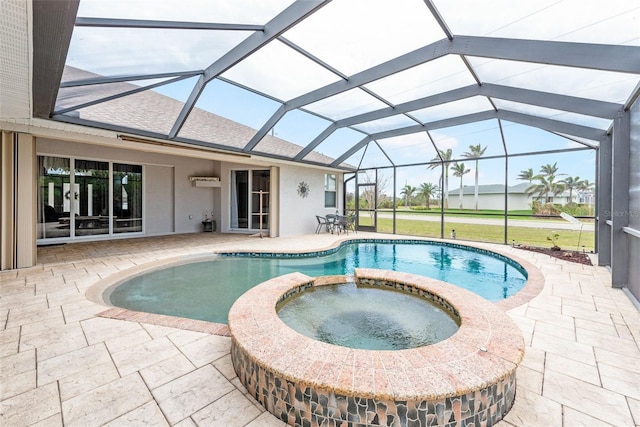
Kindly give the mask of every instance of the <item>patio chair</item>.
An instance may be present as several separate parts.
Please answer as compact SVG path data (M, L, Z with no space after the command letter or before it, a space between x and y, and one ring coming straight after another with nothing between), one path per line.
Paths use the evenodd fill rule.
M316 230L316 234L319 234L323 227L325 228L328 233L330 230L330 225L326 218L318 215L316 215L316 217L318 224Z
M354 232L355 233L357 232L355 226L356 218L355 214L352 214L347 216L347 222L346 226L347 230L350 230Z
M349 226L348 221L348 217L346 216L337 216L336 226L339 234L343 230L347 235Z
M334 214L329 214L325 216L328 224L328 231L332 233L336 230L337 230L338 220L338 215Z

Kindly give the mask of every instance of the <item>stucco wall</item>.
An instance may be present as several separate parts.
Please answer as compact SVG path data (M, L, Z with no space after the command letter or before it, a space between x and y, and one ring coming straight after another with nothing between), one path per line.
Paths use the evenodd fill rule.
M278 205L272 206L271 215L278 216L270 219L272 224L275 219L279 222L273 235L288 236L311 233L315 231L317 222L314 215L325 215L329 213L335 213L336 208L324 208L324 174L333 172L320 169L281 165L278 169L280 174L272 173L272 189L279 189L278 199L272 197L271 202ZM221 164L221 207L219 227L224 232L230 232L230 212L229 205L231 200L229 182L232 170L270 169L269 166L260 166L226 162ZM297 192L298 186L302 180L309 185L310 192L306 198L300 197ZM338 179L337 186L337 196L339 208L342 201L342 187L341 174L336 174Z
M335 213L337 209L342 211L342 181L341 175L337 173L337 208L324 208L324 174L333 172L323 170L298 167L281 168L280 179L280 214L281 236L286 236L313 233L317 226L316 215L323 215ZM309 195L305 198L299 197L297 190L299 185L303 181L309 185Z
M145 152L38 138L37 143L37 155L51 155L87 159L141 164L145 166L145 175L142 180L145 190L144 210L145 230L146 234L158 234L199 232L202 227L201 223L204 211L211 212L219 202L214 202L215 189L195 187L189 180L189 176L218 176L220 169L220 162L216 161Z

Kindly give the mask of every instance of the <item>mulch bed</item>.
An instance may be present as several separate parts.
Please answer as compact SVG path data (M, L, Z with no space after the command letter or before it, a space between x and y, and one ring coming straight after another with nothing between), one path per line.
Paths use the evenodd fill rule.
M517 247L520 249L546 254L553 257L567 261L591 266L592 264L591 260L587 254L582 252L569 250L555 250L551 248L534 247L522 245Z

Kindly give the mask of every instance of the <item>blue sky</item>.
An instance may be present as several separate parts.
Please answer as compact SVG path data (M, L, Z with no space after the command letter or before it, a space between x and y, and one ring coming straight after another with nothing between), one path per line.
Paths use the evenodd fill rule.
M348 76L446 37L422 0L347 0L331 2L283 34L287 39ZM433 0L453 34L624 45L640 45L637 21L640 8L636 0L614 0L604 3L599 0L545 0L515 3L511 0L488 0L480 3L467 0ZM198 70L208 67L253 32L249 31L207 31L77 27L73 33L67 64L106 76ZM469 56L465 57L481 81L623 104L639 80L635 75ZM291 4L293 0L109 0L81 0L78 16L92 17L168 20L248 24L265 24ZM223 73L222 77L285 101L342 78L304 57L276 39ZM397 104L476 82L458 55L448 55L367 84L367 89ZM216 79L207 85L195 106L257 129L274 113L281 103ZM488 146L485 156L504 155L498 122L494 120L432 131L431 136L439 149L452 149L456 156L468 150L469 145ZM590 151L511 158L508 176L510 184L516 184L519 171L557 162L560 173L595 180L595 153ZM502 121L508 153L573 148L580 144L542 130ZM353 89L305 107L334 120L387 106L361 89ZM334 158L364 137L363 131L373 133L398 125L407 126L415 123L403 116L357 125L357 129L340 129L315 149ZM289 113L273 128L274 135L304 147L331 122L297 110ZM397 164L426 162L435 157L435 149L425 133L377 141ZM485 97L475 97L411 113L422 122L493 109ZM501 100L492 100L498 108L607 129L608 121ZM398 187L438 181L440 172L422 167L398 170ZM481 184L504 183L504 163L500 160L481 160L479 170ZM197 79L193 78L155 89L159 92L185 102ZM389 162L371 145L361 166L385 165ZM470 170L462 184L474 184L474 161L463 160ZM360 157L354 156L346 162L360 165ZM456 188L459 182L452 178L450 188Z

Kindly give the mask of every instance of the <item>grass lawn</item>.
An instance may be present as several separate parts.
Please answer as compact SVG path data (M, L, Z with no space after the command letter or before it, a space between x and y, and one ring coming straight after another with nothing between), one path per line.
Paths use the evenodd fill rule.
M445 238L449 238L451 230L455 228L458 240L466 240L499 243L504 243L504 227L499 225L490 225L459 223L445 219ZM508 226L508 243L514 240L516 244L523 244L541 247L551 247L552 243L546 239L551 236L551 231L529 227ZM440 222L413 220L400 220L396 221L396 234L432 237L440 238ZM580 232L571 230L559 230L557 244L564 250L581 250L584 244L586 252L594 250L594 231L582 231L579 248L578 241ZM393 233L393 224L391 219L378 218L378 232Z
M467 218L488 218L497 219L504 218L504 211L500 210L489 210L451 209L451 208L444 211L445 216L455 216ZM433 208L429 210L425 209L408 209L401 207L396 210L396 214L409 215L427 215L440 216L440 208ZM508 218L510 219L527 221L532 220L538 221L542 219L533 216L533 210L514 210L508 211ZM566 222L559 216L551 218L544 219L550 222ZM393 214L393 209L379 209L378 212L382 212L386 214ZM580 220L586 222L590 220L585 219Z
M497 219L504 218L504 212L499 210L470 210L448 209L444 211L445 216L456 216L468 218L480 217ZM409 215L425 215L440 216L440 212L439 208L433 208L429 210L423 209L406 209L400 208L396 210L396 214ZM533 219L531 210L509 211L508 217L511 219L526 220L531 220ZM394 212L390 209L388 210L380 210L377 212L383 212L387 214L391 214ZM563 221L559 217L558 220Z

